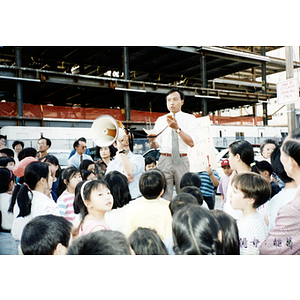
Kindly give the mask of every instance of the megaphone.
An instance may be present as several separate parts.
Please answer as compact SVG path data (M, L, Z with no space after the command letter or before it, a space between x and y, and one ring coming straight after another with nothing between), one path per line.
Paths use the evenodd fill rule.
M91 128L92 134L92 138L96 145L100 147L108 147L113 144L116 140L122 140L125 134L126 134L123 128L120 127L123 125L120 121L117 121L112 117L108 115L102 115L97 118L93 123Z

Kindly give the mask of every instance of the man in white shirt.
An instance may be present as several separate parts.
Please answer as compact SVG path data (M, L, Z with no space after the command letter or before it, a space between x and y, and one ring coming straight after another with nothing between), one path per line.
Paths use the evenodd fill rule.
M189 172L189 161L187 156L189 148L194 146L198 139L198 124L195 116L182 112L181 108L184 103L184 94L179 89L175 88L169 91L166 97L167 103L167 109L171 113L158 118L154 127L154 131L158 133L163 132L157 136L151 137L152 133L148 136L151 146L155 149L160 148L161 155L157 165L157 168L164 172L167 184L163 198L168 200L172 200L173 194L173 182L175 182L176 192L178 193L180 189L180 181L182 176L187 172Z
M74 142L73 147L75 149L76 153L68 160L69 164L69 166L73 166L77 168L79 168L81 162L86 159L93 161L92 157L86 154L85 153L86 147L87 147L85 142L80 139L79 139Z

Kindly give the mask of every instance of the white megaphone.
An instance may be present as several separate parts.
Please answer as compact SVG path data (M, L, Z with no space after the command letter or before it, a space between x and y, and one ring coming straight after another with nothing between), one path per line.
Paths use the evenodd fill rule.
M125 134L126 134L123 128L119 127L119 126L116 120L112 117L108 115L103 115L99 117L93 122L91 129L92 133L92 138L96 145L100 147L108 147L113 144L116 140L122 140Z

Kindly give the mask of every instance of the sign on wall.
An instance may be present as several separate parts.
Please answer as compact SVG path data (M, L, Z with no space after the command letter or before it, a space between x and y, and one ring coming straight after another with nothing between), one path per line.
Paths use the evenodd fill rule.
M277 95L278 105L283 105L287 104L296 103L299 99L299 83L298 78L292 78L285 81L277 83Z
M208 164L213 169L217 169L217 163L214 146L213 139L211 131L209 115L204 117L197 118L199 131L199 140L189 152L190 172L200 172L205 171Z

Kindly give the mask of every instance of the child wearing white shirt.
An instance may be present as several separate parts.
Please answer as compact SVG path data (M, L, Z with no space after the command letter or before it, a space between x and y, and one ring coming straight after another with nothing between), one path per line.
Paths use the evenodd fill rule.
M237 221L238 231L239 231L240 249L240 255L259 255L259 247L268 235L268 228L262 216L258 213L257 208L266 202L270 198L271 190L270 183L265 178L258 174L251 172L244 172L246 173L237 174L231 181L232 191L229 195L229 201L233 209L241 209L243 214L242 218Z

